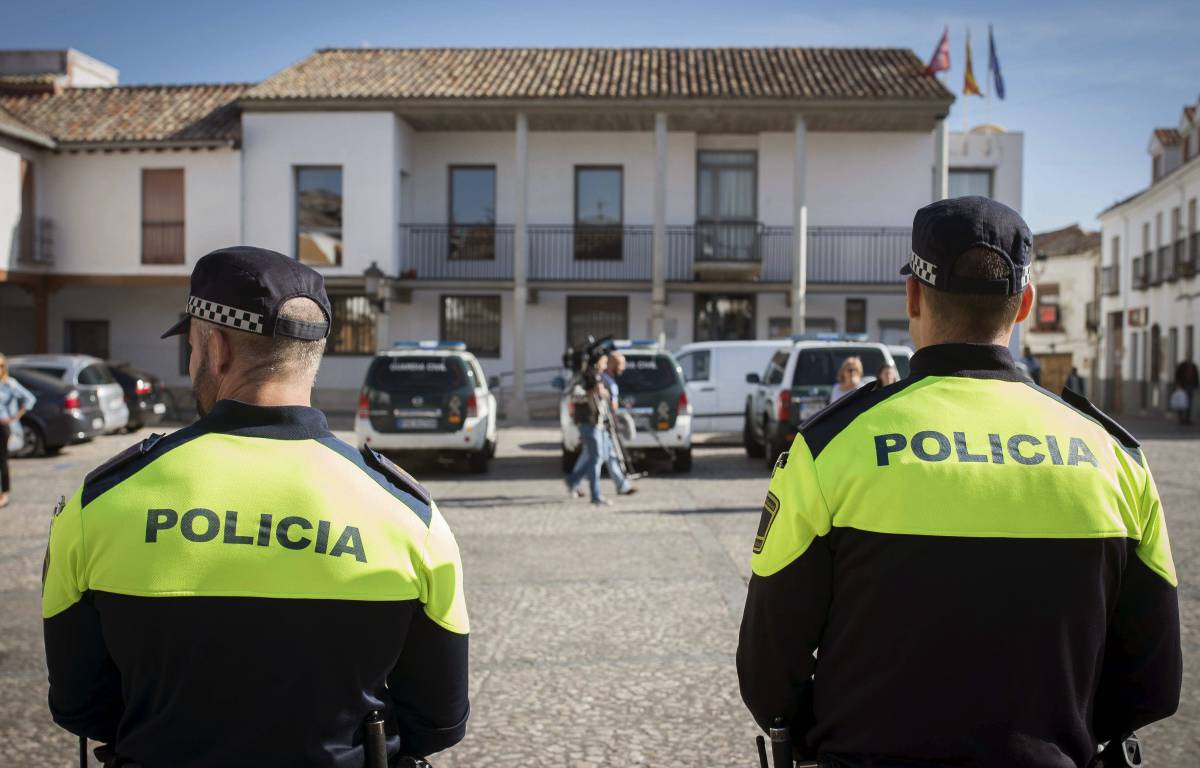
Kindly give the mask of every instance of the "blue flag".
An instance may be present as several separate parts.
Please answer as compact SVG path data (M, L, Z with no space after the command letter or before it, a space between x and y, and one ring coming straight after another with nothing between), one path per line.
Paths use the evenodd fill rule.
M991 25L989 23L989 70L994 87L994 92L1002 101L1005 97L1005 88L996 51Z

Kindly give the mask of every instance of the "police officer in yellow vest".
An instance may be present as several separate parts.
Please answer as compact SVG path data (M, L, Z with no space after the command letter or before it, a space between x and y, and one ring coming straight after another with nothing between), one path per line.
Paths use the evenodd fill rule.
M191 348L189 367L201 419L172 435L151 437L92 472L53 518L44 577L43 611L51 712L58 725L106 744L111 763L150 766L363 766L364 720L372 710L384 713L388 755L425 756L461 740L469 710L466 685L468 625L459 552L446 522L422 485L370 449L357 450L332 435L321 412L310 406L310 392L330 327L330 305L321 275L281 253L236 246L210 253L195 265L185 317L164 336L187 333Z
M758 531L737 659L742 696L760 726L768 729L778 717L790 729L797 752L819 757L822 766L1086 766L1098 747L1176 711L1182 681L1177 582L1158 492L1137 440L1081 396L1066 390L1059 396L1035 386L1014 363L1007 348L1014 324L1027 318L1035 297L1029 281L1032 236L1017 212L987 198L967 197L933 203L915 216L907 284L907 311L915 346L909 377L888 386L862 388L811 418L776 465Z

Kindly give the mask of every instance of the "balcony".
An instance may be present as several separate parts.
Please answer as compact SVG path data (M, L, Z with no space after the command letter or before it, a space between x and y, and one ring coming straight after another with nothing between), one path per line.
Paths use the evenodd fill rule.
M1119 264L1112 265L1103 267L1101 271L1101 288L1103 296L1114 296L1119 295L1120 289L1119 274ZM1137 261L1135 258L1135 265Z
M54 264L54 229L52 220L45 218L34 218L36 219L22 221L19 227L19 238L17 254L17 262L22 265L47 266Z
M1169 249L1166 245L1158 248L1156 253L1146 254L1152 261L1151 285L1156 286L1161 285L1167 276L1167 271L1169 260L1168 256Z
M1191 278L1195 276L1200 266L1200 232L1196 232L1191 234L1188 239L1188 252L1187 257L1184 261L1180 276L1184 278Z
M792 272L792 228L754 224L666 226L665 277L670 283L714 279L771 283L790 283ZM528 279L532 282L559 282L576 281L650 283L653 270L653 226L585 227L566 225L532 225L527 228L529 248ZM509 225L486 225L469 228L422 224L400 226L400 278L412 281L508 281L513 279L513 228ZM908 259L912 231L901 227L809 227L807 281L828 284L874 284L903 282L898 270Z
M1142 291L1146 289L1148 285L1149 261L1150 254L1146 254L1145 256L1132 258L1131 280L1132 290Z
M1171 256L1168 262L1165 278L1167 282L1175 282L1183 275L1183 263L1186 258L1186 241L1183 239L1178 239L1173 245L1169 247L1171 251Z

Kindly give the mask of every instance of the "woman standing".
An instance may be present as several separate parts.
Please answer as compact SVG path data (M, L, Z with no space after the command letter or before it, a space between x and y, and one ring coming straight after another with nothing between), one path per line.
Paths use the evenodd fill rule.
M8 461L8 442L11 434L21 432L20 418L35 404L36 398L23 386L9 375L7 359L0 353L0 507L6 506L9 500L10 480Z
M830 403L835 402L842 397L858 389L862 385L863 367L860 357L850 356L845 359L839 369L836 381L830 395Z

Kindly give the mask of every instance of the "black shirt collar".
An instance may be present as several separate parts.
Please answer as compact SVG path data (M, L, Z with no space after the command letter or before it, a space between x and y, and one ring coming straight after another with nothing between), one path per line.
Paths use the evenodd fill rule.
M326 436L329 432L325 414L316 408L303 406L265 406L250 404L235 400L228 399L218 401L208 415L201 419L199 424L205 431L269 437L280 439L301 439Z
M1009 350L1003 346L982 344L951 343L922 347L911 357L910 376L955 376L1029 382L1029 378L1014 362Z

